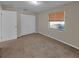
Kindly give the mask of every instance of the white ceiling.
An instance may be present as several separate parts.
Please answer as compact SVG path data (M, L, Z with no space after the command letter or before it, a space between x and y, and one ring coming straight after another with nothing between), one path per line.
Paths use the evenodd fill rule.
M37 5L34 4L28 2L30 1L0 1L0 4L5 5L9 5L14 6L19 9L22 10L27 9L25 10L29 10L33 12L37 12L37 13L42 11L47 10L54 7L61 5L63 5L67 3L70 3L70 1L40 1L40 3L41 4Z

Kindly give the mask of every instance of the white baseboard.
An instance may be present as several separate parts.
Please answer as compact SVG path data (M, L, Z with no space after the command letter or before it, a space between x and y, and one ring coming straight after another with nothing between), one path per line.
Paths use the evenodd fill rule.
M22 36L23 36L31 34L36 33L38 32L35 32L27 34L22 34L18 36L18 38Z
M16 40L17 38L18 37L13 38L15 37L11 38L13 37L9 38L5 39L7 38L1 39L0 43L1 42L3 42L12 40Z
M48 35L44 34L40 32L37 32L43 35L54 39L65 44L70 46L79 50L79 47L73 45L66 42L60 40L54 37L52 37Z

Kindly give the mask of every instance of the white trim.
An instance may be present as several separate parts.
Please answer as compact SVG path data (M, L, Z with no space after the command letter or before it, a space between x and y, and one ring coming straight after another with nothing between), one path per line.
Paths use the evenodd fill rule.
M17 38L22 36L23 35L18 35Z
M36 33L38 32L34 32L32 33L31 33L23 35L18 36L18 38L23 36L35 33Z
M0 41L0 43L3 42L4 42L12 40L16 40L18 38L13 38L15 37L11 38L3 39Z
M49 36L49 35L44 34L40 32L37 32L43 35L54 39L65 44L70 46L79 50L79 47L76 46L68 43L61 40L58 40L57 38Z

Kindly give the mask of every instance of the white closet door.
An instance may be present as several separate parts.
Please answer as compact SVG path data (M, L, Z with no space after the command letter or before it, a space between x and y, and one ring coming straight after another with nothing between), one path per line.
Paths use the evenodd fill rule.
M2 41L5 41L15 39L17 38L17 16L16 12L10 11L2 11Z
M1 9L0 11L0 43L1 41Z
M36 32L35 31L35 16L31 15L25 15L21 14L21 35L25 35L28 34Z

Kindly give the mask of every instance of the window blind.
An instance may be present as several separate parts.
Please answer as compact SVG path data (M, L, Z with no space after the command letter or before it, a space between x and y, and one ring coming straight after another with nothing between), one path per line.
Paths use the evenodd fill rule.
M60 12L55 12L49 13L49 21L64 21L64 11Z

